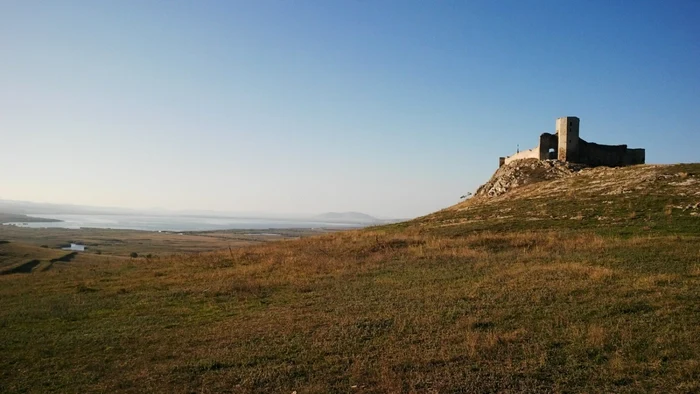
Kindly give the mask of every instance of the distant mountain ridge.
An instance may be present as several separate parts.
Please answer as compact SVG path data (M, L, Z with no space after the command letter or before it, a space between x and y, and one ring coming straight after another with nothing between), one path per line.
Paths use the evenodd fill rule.
M382 224L395 222L398 220L391 219L387 220L378 218L361 212L329 212L317 215L313 219L324 221L335 222L357 223L368 224Z
M312 214L292 214L261 212L231 212L204 210L174 210L158 208L144 209L137 209L113 207L88 206L68 204L41 203L26 201L4 200L0 198L0 212L7 214L24 215L134 215L173 217L186 217L190 216L220 218L267 218L279 220L315 221L333 223L343 223L361 225L375 225L393 223L406 219L378 218L364 213L352 211L344 212L328 212L316 215ZM25 220L11 220L20 222L38 221L21 217Z

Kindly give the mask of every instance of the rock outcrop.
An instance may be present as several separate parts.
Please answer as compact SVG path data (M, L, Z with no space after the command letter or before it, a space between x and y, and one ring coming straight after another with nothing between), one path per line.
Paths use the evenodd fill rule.
M475 197L495 197L506 193L518 187L544 181L557 179L571 176L588 167L586 165L555 160L524 159L525 160L517 160L502 166L496 171L489 181L480 187L475 193Z

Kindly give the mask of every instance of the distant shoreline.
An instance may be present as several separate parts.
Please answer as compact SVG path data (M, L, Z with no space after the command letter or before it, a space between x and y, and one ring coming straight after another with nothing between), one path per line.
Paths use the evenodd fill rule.
M62 220L56 219L52 219L39 217L29 216L22 214L4 213L0 213L0 224L13 223L43 223L62 222Z
M11 226L33 228L57 228L78 229L85 228L175 232L175 233L223 230L240 230L301 229L341 229L362 228L380 223L359 223L325 220L303 219L299 220L288 218L269 219L257 218L177 216L147 215L99 214L27 214L6 214L7 219L0 222Z
M59 228L35 228L11 225L0 225L0 245L5 241L58 250L72 243L84 245L87 249L81 253L110 255L128 257L134 252L141 256L163 256L180 253L207 252L243 246L267 243L350 230L349 228L336 228L314 229L305 228L291 229L234 229L228 230L176 232L121 229L79 228L81 229Z

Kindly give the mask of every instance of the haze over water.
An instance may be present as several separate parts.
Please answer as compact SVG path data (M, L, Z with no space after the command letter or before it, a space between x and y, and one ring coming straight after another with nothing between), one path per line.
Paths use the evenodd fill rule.
M330 222L296 219L248 218L201 216L170 216L148 215L96 214L43 214L39 215L28 215L51 219L61 220L61 222L42 222L12 223L18 226L36 228L75 228L125 229L155 231L203 231L233 229L268 229L303 228L334 228L363 227L363 224L355 223Z

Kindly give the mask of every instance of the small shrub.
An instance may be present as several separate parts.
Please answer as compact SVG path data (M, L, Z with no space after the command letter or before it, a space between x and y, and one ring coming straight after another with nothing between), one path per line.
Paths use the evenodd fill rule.
M134 252L131 252L130 255L131 258L138 258L138 253Z

